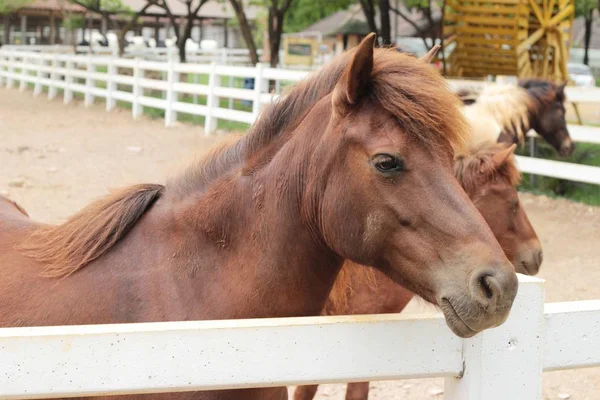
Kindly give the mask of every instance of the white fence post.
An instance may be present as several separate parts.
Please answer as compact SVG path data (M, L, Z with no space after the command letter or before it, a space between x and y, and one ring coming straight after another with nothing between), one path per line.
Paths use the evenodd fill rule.
M178 95L175 89L175 84L179 82L179 73L175 71L174 66L174 57L170 51L169 53L168 61L167 82L166 102L165 119L165 126L170 127L176 122L177 118L177 112L173 108L173 104L178 101Z
M26 62L28 61L27 53L23 52L21 56L21 78L19 88L20 91L24 91L26 87L26 80L27 72L28 70L26 66Z
M48 90L48 99L52 100L56 97L58 85L59 75L57 71L59 67L58 53L54 53L52 57L51 65L50 82L51 80Z
M73 81L73 77L72 73L75 68L75 64L72 56L68 56L65 62L65 73L64 80L65 78L64 100L64 104L68 104L72 101L73 97L73 92L71 86Z
M462 378L445 378L445 400L497 400L516 399L541 400L542 388L544 321L544 280L521 276L518 296L513 306L507 321L500 327L482 332L474 337L463 341L463 357L464 369Z
M95 82L92 77L92 73L95 72L95 68L93 62L91 54L89 54L87 60L86 88L84 98L84 106L91 106L94 102L94 96L91 89L95 86Z
M113 96L113 92L116 91L116 83L114 79L117 75L117 69L114 62L115 58L114 56L111 56L108 62L107 69L107 88L106 107L106 111L110 111L116 106L116 102Z
M140 79L143 75L143 71L140 66L140 60L137 56L135 59L135 65L133 69L133 82L132 93L133 97L132 104L132 115L134 119L138 118L142 113L142 106L139 102L139 97L141 97L143 93L142 87L140 85Z
M40 54L40 57L37 62L38 69L37 67L36 77L35 81L33 94L34 96L38 96L42 91L42 87L41 80L43 76L42 68L45 64L45 61L43 57L43 54Z
M6 87L10 89L13 88L14 84L15 62L16 63L15 57L13 52L11 52L10 54L9 52L8 63L8 74L6 82Z
M254 97L252 109L253 117L256 122L256 118L257 119L261 109L261 99L263 91L264 82L263 73L263 66L260 62L256 66L256 72L254 84Z
M205 118L205 136L209 136L211 134L216 130L217 126L217 119L213 115L213 109L219 107L219 101L218 97L214 94L217 83L219 78L217 74L216 67L216 63L213 62L210 69L208 85L207 106L207 114Z

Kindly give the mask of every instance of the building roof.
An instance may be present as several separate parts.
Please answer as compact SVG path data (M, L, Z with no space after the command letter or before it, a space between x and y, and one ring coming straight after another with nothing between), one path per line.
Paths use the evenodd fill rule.
M347 9L339 11L319 21L305 29L303 32L320 32L325 36L333 36L337 34L354 34L365 35L370 33L370 29L360 5L356 4ZM390 10L390 23L392 27L392 34L396 36L416 36L418 33L414 27ZM405 15L409 15L410 17L419 27L424 28L428 27L428 20L421 14L414 10L408 10L401 5L401 9ZM441 18L441 10L433 8L432 13L433 21L438 22ZM379 14L375 17L378 27L380 21ZM396 30L393 26L397 20Z
M69 2L65 0L36 0L18 9L19 10L67 11L74 12L86 12L85 8ZM209 0L199 11L198 16L203 18L228 19L235 17L235 14L228 1L221 3L215 0ZM179 16L183 16L187 15L187 9L185 3L179 0L166 0L173 15ZM130 7L134 12L142 9L146 3L146 0L123 0L124 4ZM255 6L246 5L245 8L246 15L248 20L255 20L259 9ZM147 14L162 16L166 16L166 12L160 7L153 5L147 9ZM197 0L193 2L197 4Z
M82 7L64 0L35 0L22 7L21 7L16 10L24 9L28 10L43 11L55 11L59 12L63 11L76 12L85 12L85 8Z

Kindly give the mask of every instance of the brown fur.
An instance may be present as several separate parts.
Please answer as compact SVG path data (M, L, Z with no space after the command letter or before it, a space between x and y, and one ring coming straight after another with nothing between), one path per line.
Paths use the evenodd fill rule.
M520 182L521 176L512 154L506 162L498 166L493 162L493 156L501 150L505 148L504 144L487 143L473 149L471 154L464 156L459 156L454 163L455 176L470 197L474 198L477 192L490 183L501 181L512 187L516 187ZM366 286L373 292L379 291L380 281L375 270L371 268L365 268L350 261L346 261L336 280L328 301L326 308L328 314L339 314L348 309L350 297L361 287Z
M522 208L513 212L505 209L517 198L516 187L521 179L512 152L507 158L499 157L502 161L498 162L498 155L503 154L507 151L504 144L489 143L473 149L471 154L458 157L454 164L455 175L486 220L502 246L504 251L520 273L535 274L540 266L525 266L523 255L527 259L530 251L541 251L541 245ZM393 313L401 313L413 297L412 293L389 279L380 272L372 268L367 268L351 261L345 261L321 315L343 315ZM367 400L369 391L369 381L347 384L346 399ZM318 385L297 386L293 400L312 400L317 392ZM500 198L486 195L495 189L500 194Z
M283 132L289 132L321 98L332 92L348 62L355 52L349 52L299 84L280 100L268 107L246 135L223 143L199 162L195 163L176 179L171 180L168 186L181 195L196 191L203 191L216 180L236 167L251 170L265 164L289 137L284 136ZM61 225L40 228L20 246L23 252L35 260L48 265L45 272L49 276L60 277L76 271L102 255L123 237L143 214L164 191L164 187L157 185L140 185L115 194L90 205ZM465 141L465 123L456 112L449 113L442 110L456 110L459 106L458 100L452 95L440 96L439 79L432 80L435 70L423 69L420 61L400 54L392 49L376 49L370 87L371 97L397 118L405 131L413 134L413 139L442 152L446 149L463 149Z
M493 157L499 150L505 148L505 144L484 143L473 149L472 155L458 157L454 163L454 173L461 185L470 197L480 187L489 182L503 181L509 185L516 187L520 183L521 175L519 170L515 163L514 155L510 156L507 162L499 166L494 164Z

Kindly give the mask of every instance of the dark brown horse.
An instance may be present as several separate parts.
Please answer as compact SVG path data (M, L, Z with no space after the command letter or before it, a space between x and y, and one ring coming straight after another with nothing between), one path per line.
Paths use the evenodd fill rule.
M467 156L457 159L454 165L455 175L477 208L484 217L517 272L532 275L537 274L542 261L542 251L541 244L523 208L519 206L519 200L516 187L521 179L512 155L516 145L507 147L503 144L487 144ZM397 313L402 312L414 295L376 270L366 268L351 262L346 262L339 274L322 315L348 315ZM369 382L348 383L346 400L368 400ZM313 400L319 385L297 386L294 396L294 400Z
M457 92L466 105L464 112L474 128L474 135L482 140L496 141L508 143L524 143L526 134L531 128L555 148L560 155L564 157L569 156L574 150L574 144L569 135L566 121L564 85L557 85L549 81L541 79L524 79L519 82L519 86L506 84L492 85L486 87L479 92L475 90L462 89Z
M453 150L465 142L467 129L457 97L448 90L442 76L426 63L388 49L373 49L374 35L370 35L353 51L337 59L264 111L245 137L220 148L166 185L143 184L122 190L90 205L59 226L43 226L12 210L0 211L0 327L277 317L319 315L345 259L371 266L443 310L447 323L455 333L465 338L505 322L519 286L514 270L491 231L452 173ZM285 399L286 387L247 390L155 395L151 398L186 399Z

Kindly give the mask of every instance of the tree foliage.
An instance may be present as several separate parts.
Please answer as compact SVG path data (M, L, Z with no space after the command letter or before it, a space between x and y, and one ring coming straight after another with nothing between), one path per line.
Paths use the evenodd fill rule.
M32 2L34 0L0 0L0 13L4 13L12 11L20 8Z
M356 0L330 0L326 1L304 0L296 0L289 9L285 19L285 32L299 32L322 19L340 10L343 10L356 3Z

